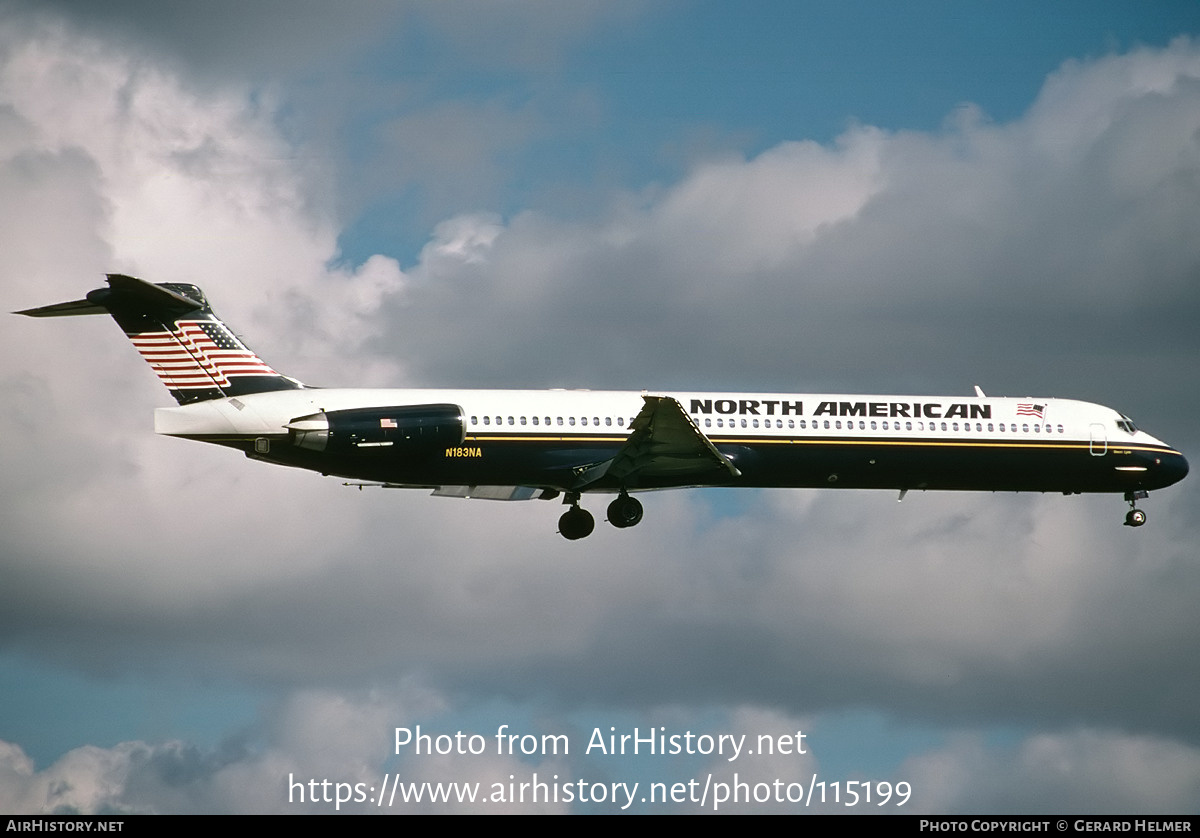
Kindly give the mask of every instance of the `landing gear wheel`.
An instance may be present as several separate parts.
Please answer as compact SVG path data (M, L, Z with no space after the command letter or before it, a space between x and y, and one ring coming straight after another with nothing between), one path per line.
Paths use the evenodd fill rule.
M608 520L614 527L621 528L633 527L640 522L643 516L643 507L638 500L623 493L610 503L607 509Z
M1146 513L1142 510L1136 508L1131 510L1126 514L1125 526L1139 527L1145 524L1147 518Z
M559 533L569 540L576 540L584 538L593 532L595 524L593 515L577 506L573 506L559 518Z
M1125 493L1125 499L1131 507L1124 522L1126 526L1139 527L1145 524L1147 517L1145 512L1136 508L1136 504L1137 500L1147 498L1149 493L1144 490L1132 490Z

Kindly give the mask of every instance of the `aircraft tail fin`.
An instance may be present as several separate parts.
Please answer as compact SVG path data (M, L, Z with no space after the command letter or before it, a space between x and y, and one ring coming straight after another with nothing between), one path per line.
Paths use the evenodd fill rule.
M155 284L121 274L108 274L108 287L94 290L83 299L15 312L34 317L49 317L110 314L180 404L261 392L304 388L301 383L275 371L245 345L213 312L201 290L192 284Z

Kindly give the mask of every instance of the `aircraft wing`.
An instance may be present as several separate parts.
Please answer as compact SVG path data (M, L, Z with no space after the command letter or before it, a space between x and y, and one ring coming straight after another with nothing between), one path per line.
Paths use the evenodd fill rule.
M644 395L644 407L631 424L629 438L612 459L579 470L577 487L581 489L603 478L616 480L622 487L633 488L645 483L692 478L713 479L714 473L728 477L740 477L740 472L726 456L720 453L694 422L676 399L665 396Z

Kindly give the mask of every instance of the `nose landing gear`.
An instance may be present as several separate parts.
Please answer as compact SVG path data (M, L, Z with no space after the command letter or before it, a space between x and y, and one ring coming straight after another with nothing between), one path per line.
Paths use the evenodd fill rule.
M1144 499L1148 497L1148 493L1144 490L1125 492L1125 500L1130 503L1131 508L1128 512L1125 519L1124 525L1132 527L1139 527L1145 524L1147 519L1146 512L1135 507L1137 499Z

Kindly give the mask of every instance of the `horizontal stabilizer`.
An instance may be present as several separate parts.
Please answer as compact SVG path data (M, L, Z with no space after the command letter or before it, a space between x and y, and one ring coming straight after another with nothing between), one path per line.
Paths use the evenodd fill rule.
M13 312L17 314L33 317L48 317L71 316L98 314L109 314L108 309L101 305L92 302L85 299L55 304Z
M195 299L176 290L122 274L107 274L107 280L110 287L97 289L89 293L85 299L55 304L19 311L13 313L34 317L56 317L114 313L115 309L151 311L176 315L205 308L207 303L196 288L195 292L199 299Z
M207 307L207 303L198 289L193 286L182 286L192 288L199 299L195 299L171 288L122 274L106 274L110 288L105 297L121 304L137 304L152 310L183 313ZM104 293L104 290L87 295L89 299L94 299Z

